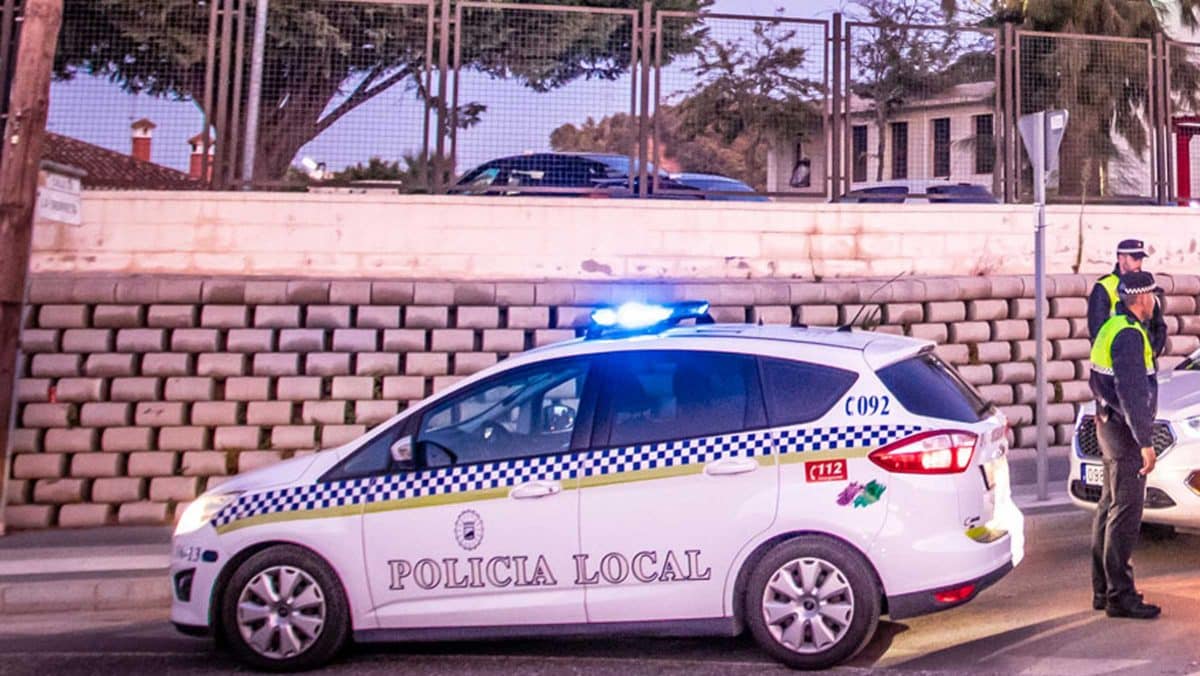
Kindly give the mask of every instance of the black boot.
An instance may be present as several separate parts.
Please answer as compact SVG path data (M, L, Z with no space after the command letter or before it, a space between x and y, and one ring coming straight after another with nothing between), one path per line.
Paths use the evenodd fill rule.
M1158 605L1147 604L1138 599L1134 604L1127 607L1108 605L1105 610L1107 616L1117 618L1144 619L1153 619L1158 617L1161 613L1161 609Z

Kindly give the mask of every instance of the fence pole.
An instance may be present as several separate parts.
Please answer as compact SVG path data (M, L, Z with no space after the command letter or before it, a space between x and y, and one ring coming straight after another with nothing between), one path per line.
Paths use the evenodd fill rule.
M4 534L4 510L16 408L14 390L16 382L20 332L25 303L37 189L49 103L49 91L52 68L62 21L63 0L29 0L25 6L10 102L10 114L5 124L3 141L6 149L0 162L0 534Z
M242 173L245 188L253 186L257 146L258 130L261 100L262 78L264 65L266 33L269 14L269 0L256 0L255 27L253 39L249 88L247 103Z
M638 65L641 73L640 87L639 137L638 197L649 198L650 191L648 166L649 162L649 134L650 112L649 98L650 94L649 80L651 69L651 57L653 6L651 0L643 1L641 24L641 46ZM655 173L659 170L655 166Z
M450 21L450 0L442 0L440 9L439 26L440 40L438 50L438 93L437 97L438 113L436 147L436 159L433 163L436 169L432 183L432 192L436 194L444 192L446 180L447 167L445 143L448 129L447 90L449 59Z
M851 87L851 67L852 55L853 27L843 24L843 65L841 75L845 90L842 100L842 108L840 112L845 120L841 142L842 157L846 159L842 168L843 184L847 190L853 188L852 160L853 156L851 107L849 91Z
M1019 95L1020 90L1019 83L1019 39L1014 25L1009 23L1004 26L1007 35L1006 44L1007 61L1006 68L1008 75L1004 93L1007 98L1007 114L1004 122L1005 148L1005 187L1006 203L1016 203L1020 201L1020 190L1021 178L1019 172L1019 144L1017 129L1017 122L1021 114Z
M1155 105L1157 116L1154 120L1155 159L1157 170L1156 186L1159 205L1169 204L1170 192L1168 175L1170 138L1169 125L1169 89L1168 82L1169 74L1166 67L1166 53L1169 48L1164 33L1156 33L1152 48L1152 70L1154 77L1152 81L1151 98Z
M228 140L229 180L231 185L241 180L239 157L241 156L242 131L243 80L245 67L247 4L250 0L239 0L237 8L235 33L233 77L231 94L232 104L230 116L229 128L225 136Z
M830 110L830 123L827 134L827 146L830 150L830 192L829 199L835 203L842 194L841 170L843 141L842 98L842 62L843 14L838 12L833 15L831 44L826 46L832 50L832 100ZM846 158L848 163L852 158Z
M215 158L215 184L222 189L227 188L231 164L228 139L230 117L229 112L231 104L230 97L231 93L229 80L233 47L233 27L234 0L221 0L220 5L221 24L220 28L221 38L218 69L217 114L216 126L217 132Z
M216 58L217 28L219 17L219 0L210 3L210 9L205 70L205 85L203 101L203 127L200 135L202 152L200 165L201 175L201 181L211 189L213 185L212 177L213 173L212 160L210 153L212 146L210 131L214 125L214 102L213 98L216 90Z

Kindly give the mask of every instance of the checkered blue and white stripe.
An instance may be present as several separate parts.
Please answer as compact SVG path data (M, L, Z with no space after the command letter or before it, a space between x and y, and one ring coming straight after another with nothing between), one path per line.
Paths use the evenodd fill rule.
M813 428L804 426L604 449L579 455L564 454L443 468L419 473L365 478L278 489L243 495L220 511L212 523L219 528L244 519L284 512L307 511L505 488L536 480L559 481L703 464L730 457L763 457L771 455L773 439L781 455L842 449L878 447L919 431L920 427L909 425L848 425Z
M775 432L781 455L809 452L857 448L876 448L921 431L921 427L913 425L847 425L817 428L805 427L796 427L779 430Z

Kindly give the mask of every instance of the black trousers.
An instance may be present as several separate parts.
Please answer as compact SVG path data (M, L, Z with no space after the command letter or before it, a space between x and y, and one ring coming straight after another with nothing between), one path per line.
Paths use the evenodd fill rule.
M1108 605L1127 608L1137 603L1136 591L1130 561L1134 547L1138 542L1145 495L1145 478L1139 474L1142 464L1139 448L1121 415L1097 416L1097 436L1104 458L1104 482L1093 525L1092 544L1092 577L1094 595L1107 600Z

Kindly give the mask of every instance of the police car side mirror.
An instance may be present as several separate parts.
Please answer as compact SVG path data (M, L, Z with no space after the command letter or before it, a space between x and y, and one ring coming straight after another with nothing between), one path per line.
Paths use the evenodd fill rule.
M392 444L390 448L390 455L393 462L403 467L411 467L414 465L413 452L413 437L409 435L399 439Z
M550 404L543 409L542 424L544 433L551 433L565 431L572 428L575 420L576 413L574 409L564 404Z

